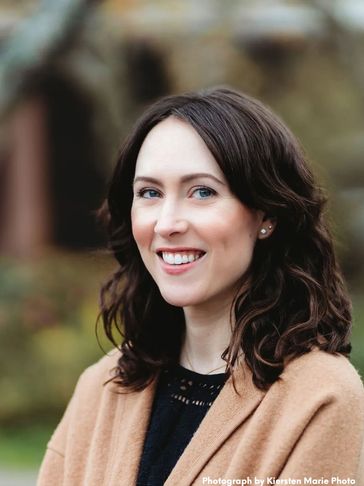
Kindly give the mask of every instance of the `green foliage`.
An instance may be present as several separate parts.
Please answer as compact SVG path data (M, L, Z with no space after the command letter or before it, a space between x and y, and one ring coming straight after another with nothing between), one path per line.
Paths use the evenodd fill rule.
M49 422L41 422L33 424L29 424L13 427L1 427L0 436L0 467L5 467L8 469L37 469L39 466L44 455L46 445L50 437L56 426L57 420Z
M15 263L4 260L0 262L0 341L1 345L0 362L0 388L1 392L0 411L0 424L17 422L20 418L24 419L58 415L68 401L78 376L82 370L103 355L95 335L95 324L98 313L98 289L110 270L110 262L100 262L100 258L56 253L36 262ZM107 351L110 347L100 331L100 341L103 348Z

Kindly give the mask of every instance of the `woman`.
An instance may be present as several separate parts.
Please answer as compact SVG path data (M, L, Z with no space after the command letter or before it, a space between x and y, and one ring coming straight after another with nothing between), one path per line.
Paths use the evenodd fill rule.
M101 311L106 333L116 349L82 374L63 419L50 440L37 485L113 485L294 484L360 484L363 479L364 392L360 378L349 362L351 317L350 306L323 214L325 199L294 136L275 115L254 99L225 87L197 93L167 97L154 104L140 119L122 149L109 189L107 204L111 246L120 267L101 292ZM114 328L124 337L119 347Z

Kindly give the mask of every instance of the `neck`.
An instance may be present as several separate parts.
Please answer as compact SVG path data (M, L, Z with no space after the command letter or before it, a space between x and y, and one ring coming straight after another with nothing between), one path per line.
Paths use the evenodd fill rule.
M186 327L184 339L181 351L180 360L181 365L196 372L203 374L210 374L223 373L225 370L226 362L221 359L221 355L228 346L231 338L230 311L231 304L224 306L217 306L212 303L205 303L207 304L197 306L185 307L184 310Z

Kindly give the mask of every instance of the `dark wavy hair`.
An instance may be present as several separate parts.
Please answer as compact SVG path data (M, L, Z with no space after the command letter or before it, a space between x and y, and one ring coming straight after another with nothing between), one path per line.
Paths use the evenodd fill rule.
M128 389L142 390L164 366L178 362L185 326L183 309L166 303L143 263L131 231L132 184L138 152L147 134L156 124L171 116L189 123L201 137L221 168L233 194L247 207L261 210L278 224L269 239L257 239L249 272L249 285L243 282L233 301L230 314L232 333L229 346L221 356L227 363L227 372L231 375L242 351L257 387L264 389L277 380L287 360L317 348L330 353L350 354L351 307L334 251L332 238L324 218L325 196L313 176L298 141L280 119L261 103L253 98L225 87L163 98L151 106L141 117L123 145L113 174L103 212L107 216L110 246L119 266L117 270L101 290L101 317L106 335L121 351L114 380ZM114 329L121 335L121 345L116 341Z

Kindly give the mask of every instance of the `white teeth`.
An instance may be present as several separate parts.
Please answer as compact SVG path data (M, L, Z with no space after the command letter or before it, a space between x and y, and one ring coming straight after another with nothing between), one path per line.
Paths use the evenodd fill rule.
M191 253L185 252L178 253L162 252L162 257L165 262L169 264L176 265L184 264L186 263L190 263L198 259L202 256L202 252Z
M167 263L172 263L170 264L174 263L174 259L172 255L168 254L162 254L163 258Z

